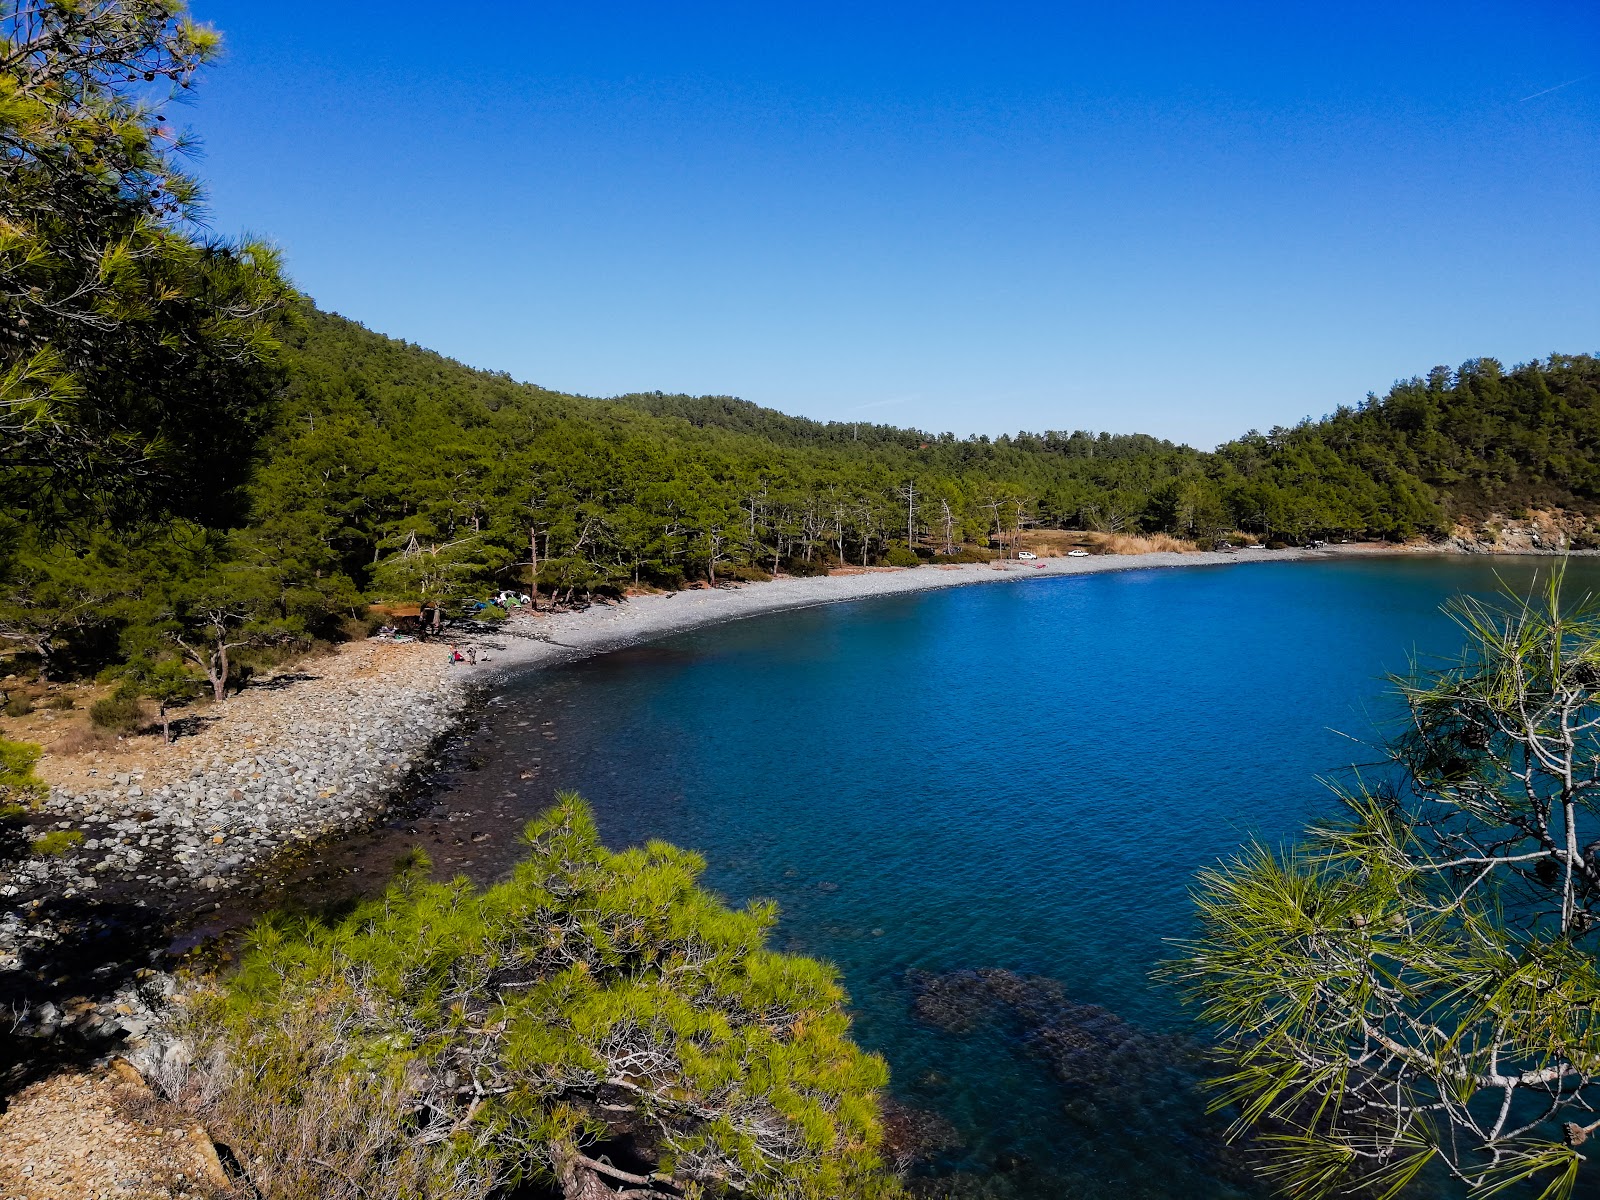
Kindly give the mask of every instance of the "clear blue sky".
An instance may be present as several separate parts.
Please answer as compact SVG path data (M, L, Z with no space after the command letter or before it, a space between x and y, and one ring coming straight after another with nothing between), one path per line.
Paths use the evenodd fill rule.
M802 415L975 432L1085 428L1145 431L1202 445L1329 410L1438 363L1600 350L1600 4L1580 2L938 4L463 4L193 0L195 14L224 31L230 50L182 116L203 139L214 229L265 234L283 246L292 277L323 306L470 363L592 396L647 389L732 394Z

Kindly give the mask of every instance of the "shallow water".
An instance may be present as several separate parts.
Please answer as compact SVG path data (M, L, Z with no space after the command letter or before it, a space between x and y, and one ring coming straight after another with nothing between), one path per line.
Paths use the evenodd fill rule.
M440 802L461 816L417 828L439 865L490 880L517 857L511 831L564 787L582 792L614 846L658 836L703 852L707 884L735 903L772 896L783 910L776 945L836 962L851 993L860 1042L887 1056L899 1096L952 1122L960 1141L937 1160L939 1173L971 1173L972 1195L1204 1197L1254 1194L1181 1079L1155 1068L1175 1047L1149 1038L1184 1029L1183 1013L1148 974L1189 922L1187 889L1194 872L1255 836L1278 841L1331 808L1321 776L1377 757L1371 746L1396 711L1383 676L1460 642L1438 605L1457 591L1493 592L1496 572L1517 587L1550 562L1447 558L1354 560L1118 573L967 588L762 617L527 676L502 692L466 751L475 768ZM1110 1010L991 1007L959 1032L918 1018L912 1007L927 975L990 967L1059 981L1065 1001ZM1600 561L1575 562L1571 583L1600 588ZM1078 1040L1064 1059L1052 1020Z

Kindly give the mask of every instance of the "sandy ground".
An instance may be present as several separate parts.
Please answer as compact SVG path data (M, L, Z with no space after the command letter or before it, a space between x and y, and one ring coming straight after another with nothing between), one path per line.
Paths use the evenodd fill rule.
M336 653L305 659L218 705L179 711L185 734L169 747L157 736L130 737L108 746L70 754L50 753L53 731L44 722L62 720L61 715L38 709L31 717L38 729L20 729L13 736L31 737L46 748L37 773L49 783L75 791L94 789L120 774L130 775L150 788L168 780L187 777L196 763L224 753L232 758L270 748L276 738L291 736L311 694L352 696L373 688L436 681L444 671L446 652L443 646L370 640L341 646Z

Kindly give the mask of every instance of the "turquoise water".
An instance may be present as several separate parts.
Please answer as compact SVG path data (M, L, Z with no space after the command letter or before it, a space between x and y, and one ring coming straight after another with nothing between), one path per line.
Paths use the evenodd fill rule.
M735 903L770 896L782 906L777 946L836 962L851 994L860 1042L887 1056L898 1096L944 1120L946 1148L927 1168L957 1195L1202 1197L1253 1194L1171 1062L1185 1017L1149 971L1188 926L1192 874L1255 836L1281 840L1331 806L1319 777L1377 757L1373 744L1395 712L1383 675L1459 642L1438 606L1456 591L1493 592L1496 571L1518 586L1549 562L1412 558L1141 571L970 587L742 621L524 678L495 703L471 750L477 765L445 801L507 826L540 808L558 788L575 787L594 805L605 837L616 846L658 836L704 852L707 884ZM491 848L435 846L440 863L491 878L516 852L498 836ZM1059 996L1042 983L949 973L992 968L1057 981ZM1600 562L1575 563L1573 583L1600 584Z

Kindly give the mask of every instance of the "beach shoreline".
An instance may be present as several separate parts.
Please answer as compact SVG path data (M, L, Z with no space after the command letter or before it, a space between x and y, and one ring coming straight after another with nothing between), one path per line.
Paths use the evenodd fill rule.
M168 747L157 737L137 737L97 755L46 755L39 765L50 795L29 819L28 836L62 832L78 838L64 853L27 855L0 868L0 998L19 1014L18 1033L47 1037L79 1019L111 1037L125 1020L104 1004L72 1010L68 1002L92 982L163 961L177 935L252 918L273 892L309 864L337 869L343 845L412 811L436 790L448 747L498 687L518 675L728 622L781 612L976 585L1186 567L1232 567L1409 553L1382 547L1341 546L1316 549L1152 553L865 570L637 595L558 613L518 614L500 623L459 622L426 644L371 638L296 662L200 714L189 734ZM59 969L68 949L87 930L121 957L116 963L80 962L75 974ZM141 924L152 936L138 946L103 936L108 923L122 930ZM451 664L451 640L479 661Z
M193 718L189 734L166 746L155 735L131 738L103 751L68 755L45 753L37 769L50 793L29 821L28 835L67 834L78 839L62 853L28 855L0 870L0 973L19 968L26 947L58 935L45 914L54 899L106 901L191 913L212 907L218 895L261 876L287 851L319 851L382 820L400 796L425 784L438 747L473 710L472 693L518 673L624 648L702 627L782 611L988 583L1011 583L1116 571L1294 561L1323 552L1286 550L1149 554L841 571L835 574L636 595L565 612L516 615L499 624L462 623L428 643L367 639L291 665ZM451 641L480 658L475 665L448 663Z
M504 624L504 644L493 649L489 667L501 677L567 660L601 654L709 626L786 611L990 583L1012 583L1131 570L1257 565L1333 557L1349 551L1288 549L1279 551L1159 552L1139 555L1041 558L1035 562L1016 561L903 568L857 568L816 577L780 577L771 581L636 595L614 603L600 603L578 612L514 616Z

